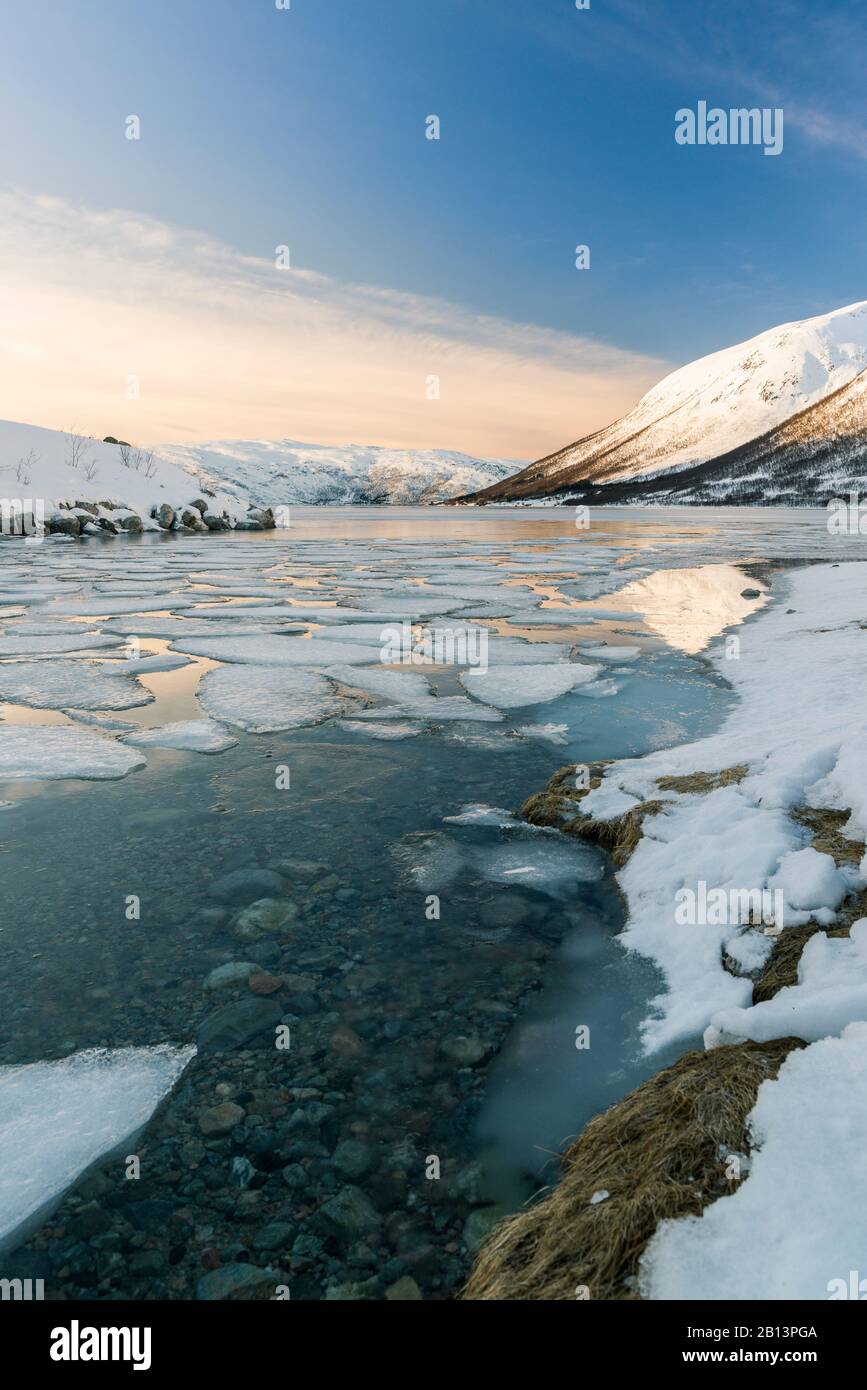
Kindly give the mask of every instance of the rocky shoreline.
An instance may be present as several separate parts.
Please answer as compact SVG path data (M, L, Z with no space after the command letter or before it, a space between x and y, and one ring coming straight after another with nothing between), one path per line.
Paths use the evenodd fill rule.
M172 505L167 502L152 505L147 513L110 500L63 502L41 514L32 502L30 511L17 511L8 522L5 516L1 534L37 538L45 534L78 538L102 536L140 535L146 532L172 532L183 535L215 533L233 530L248 531L272 531L276 525L274 509L267 507L250 507L242 518L233 517L225 508L217 510L212 500L196 495L189 503Z

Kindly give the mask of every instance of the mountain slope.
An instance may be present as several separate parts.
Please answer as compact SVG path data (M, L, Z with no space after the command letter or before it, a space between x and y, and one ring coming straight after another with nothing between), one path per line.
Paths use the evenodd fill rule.
M472 495L471 501L508 501L582 495L600 488L611 501L665 492L662 476L680 501L699 500L689 496L689 481L711 483L707 467L719 467L715 500L739 500L725 497L726 470L736 466L744 484L750 467L759 468L778 487L786 483L782 458L771 468L771 455L779 447L791 463L808 466L803 481L810 487L832 458L850 461L859 450L861 393L845 394L867 368L867 300L827 314L774 328L751 340L705 357L672 373L649 392L632 411L607 428L533 464L514 477ZM832 397L837 401L831 413L809 414ZM795 433L785 432L786 423L800 421ZM748 449L759 441L765 441L754 455ZM847 412L852 409L859 419L849 422ZM775 500L763 493L751 500Z
M159 455L201 479L242 492L253 505L386 503L396 505L439 503L499 481L521 466L518 460L484 460L449 451L396 450L382 447L313 445L294 441L229 440L196 444L159 445Z

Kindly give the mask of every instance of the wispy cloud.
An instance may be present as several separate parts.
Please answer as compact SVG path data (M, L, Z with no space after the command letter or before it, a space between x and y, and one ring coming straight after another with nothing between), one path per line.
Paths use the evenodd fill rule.
M5 270L0 290L0 415L39 423L155 442L227 437L287 437L336 443L352 441L410 447L440 447L520 458L536 457L615 418L668 369L666 363L575 335L472 313L443 300L368 285L341 283L304 268L278 269L274 260L252 258L206 236L130 212L76 207L58 198L11 191L0 195L0 250ZM440 379L440 399L428 399L431 377Z
M768 104L784 108L786 124L812 145L862 160L867 158L867 126L863 112L863 69L864 29L861 14L818 5L812 0L764 0L759 8L753 0L733 0L719 8L685 7L682 0L661 0L649 7L645 0L607 0L589 43L586 29L568 9L552 16L526 12L516 19L529 39L543 42L585 64L612 65L623 55L646 66L649 74L683 84L685 97L702 84L704 94L718 104Z

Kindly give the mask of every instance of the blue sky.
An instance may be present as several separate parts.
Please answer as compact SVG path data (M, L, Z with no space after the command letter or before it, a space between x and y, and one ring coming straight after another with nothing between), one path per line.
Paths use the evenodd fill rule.
M249 257L269 257L278 242L291 245L293 264L345 285L365 285L450 303L469 316L490 316L570 335L646 359L647 385L659 363L675 365L789 319L824 311L867 296L863 226L867 209L867 112L863 95L867 23L856 0L709 3L683 0L593 0L587 12L567 0L296 0L280 12L272 0L44 0L36 7L3 0L1 185L101 210L126 209L174 227L195 229ZM701 99L718 106L782 106L786 147L778 159L755 148L682 148L674 142L674 112ZM424 140L424 120L432 112L443 121L440 142ZM126 114L141 116L142 141L122 139ZM574 270L574 246L591 245L591 270Z

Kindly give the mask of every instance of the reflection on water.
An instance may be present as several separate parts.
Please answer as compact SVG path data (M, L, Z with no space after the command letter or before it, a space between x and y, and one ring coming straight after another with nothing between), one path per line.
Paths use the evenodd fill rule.
M629 584L614 594L612 599L640 615L646 628L662 637L668 645L688 654L697 654L729 627L739 624L763 606L766 585L755 582L747 585L743 571L731 565L719 564L675 570L659 570L647 577Z

